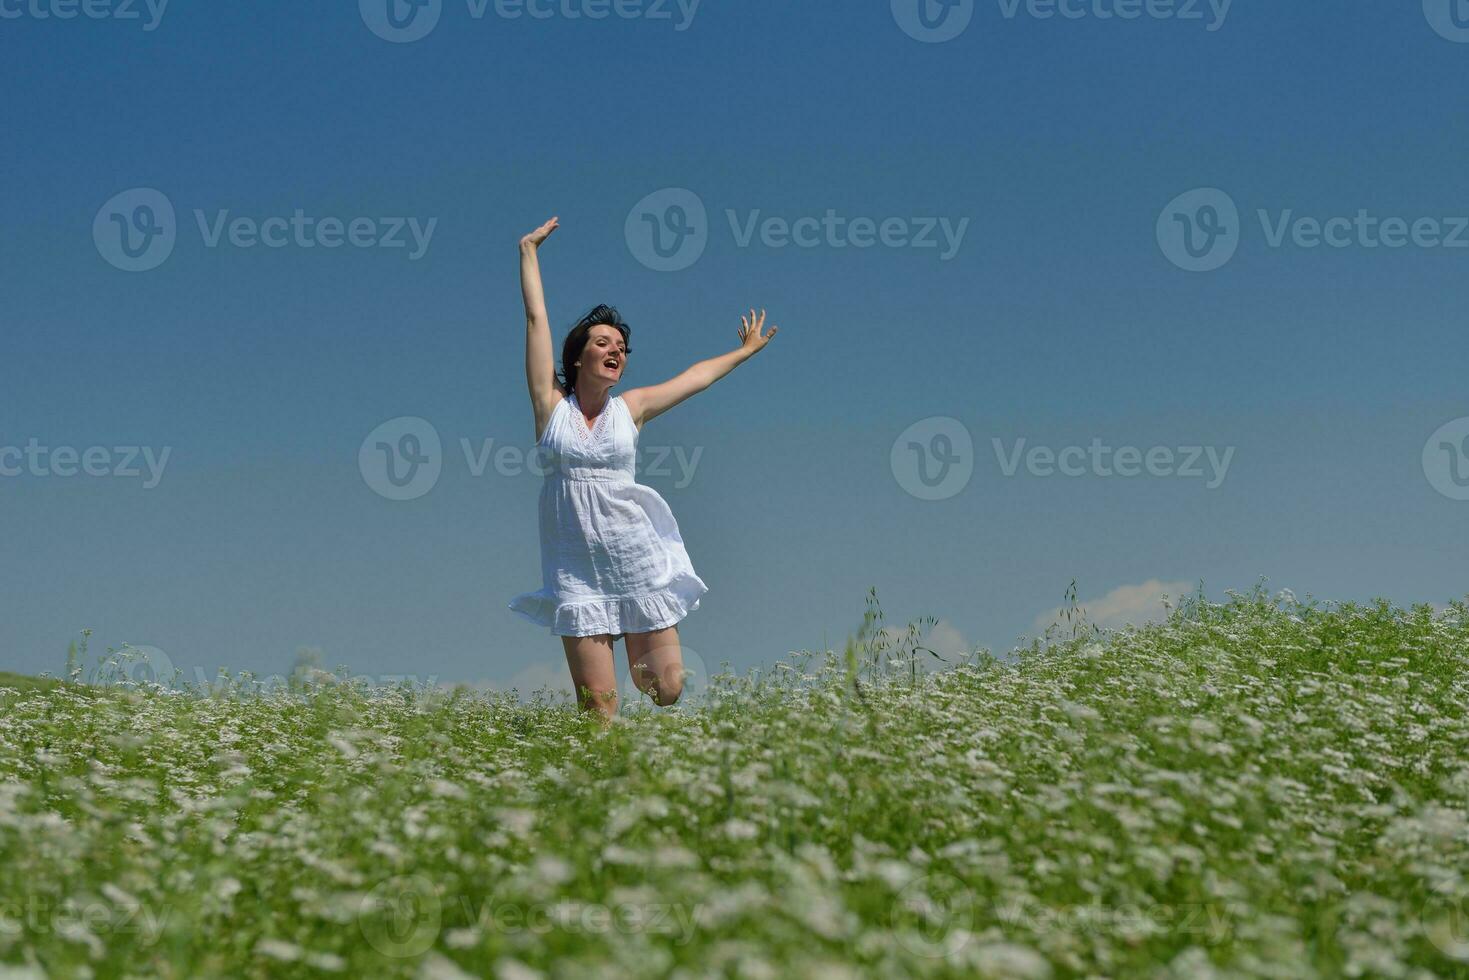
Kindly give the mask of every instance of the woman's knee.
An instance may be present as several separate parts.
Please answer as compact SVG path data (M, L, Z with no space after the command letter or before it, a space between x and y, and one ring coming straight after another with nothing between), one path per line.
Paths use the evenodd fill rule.
M633 671L634 683L638 690L652 697L659 706L667 706L679 701L683 688L683 672L682 665L676 663L665 666L662 670L656 670L639 664Z
M667 676L661 679L654 697L659 706L668 706L677 702L682 694L683 687L682 672L681 668L676 668L666 672Z

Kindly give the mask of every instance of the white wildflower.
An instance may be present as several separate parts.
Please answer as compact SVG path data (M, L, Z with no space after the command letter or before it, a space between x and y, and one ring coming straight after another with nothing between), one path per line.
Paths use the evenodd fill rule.
M334 953L314 952L306 956L305 962L309 965L326 972L340 972L346 969L347 963L342 957Z
M554 855L544 854L537 857L532 866L531 873L540 880L552 885L558 885L570 880L573 875L573 868L567 861Z
M494 975L500 980L543 980L544 974L513 958L503 957L496 961L494 965Z
M746 840L755 838L759 832L758 826L740 818L731 818L719 826L718 830L733 840Z
M298 945L281 940L267 938L263 938L257 942L254 950L256 954L283 962L293 962L301 959L305 951Z
M982 974L1024 980L1048 980L1053 973L1049 962L1037 952L1029 947L1013 943L1000 942L983 945L976 948L971 956Z
M429 782L428 787L432 794L438 797L463 800L467 798L467 792L458 784L442 779L434 779Z

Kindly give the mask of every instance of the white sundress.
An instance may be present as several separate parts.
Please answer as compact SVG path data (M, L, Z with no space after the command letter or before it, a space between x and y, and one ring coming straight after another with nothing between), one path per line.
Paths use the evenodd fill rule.
M657 491L634 480L638 429L621 396L611 396L590 430L573 391L558 402L537 446L537 457L546 471L539 498L539 518L542 589L516 596L508 606L515 613L562 636L611 635L615 637L673 626L697 608L707 587L693 569L672 511Z

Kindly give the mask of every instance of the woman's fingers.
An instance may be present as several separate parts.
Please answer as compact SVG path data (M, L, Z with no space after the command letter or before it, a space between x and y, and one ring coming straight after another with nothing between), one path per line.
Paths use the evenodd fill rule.
M763 331L768 314L765 308L758 309L750 308L748 315L741 315L741 326L737 333L742 342L763 346L778 330L777 326L771 325L767 331Z
M523 240L528 240L538 244L546 239L559 226L557 217L552 217L532 232L525 236L523 236Z

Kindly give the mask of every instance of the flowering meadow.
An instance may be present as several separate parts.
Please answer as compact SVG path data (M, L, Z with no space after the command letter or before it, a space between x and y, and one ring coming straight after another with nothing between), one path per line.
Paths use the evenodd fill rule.
M629 706L606 730L563 698L417 688L370 691L345 683L272 691L11 682L0 690L0 978L59 977L751 978L944 977L1435 977L1469 972L1469 608L1309 603L1257 590L1218 604L1187 596L1164 622L1109 632L1087 631L933 671L912 669L922 650L876 650L867 622L845 651L799 656L768 671L714 677L699 699L667 708Z

